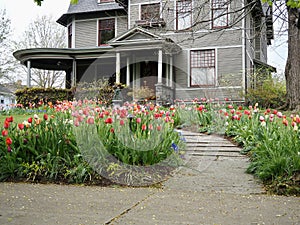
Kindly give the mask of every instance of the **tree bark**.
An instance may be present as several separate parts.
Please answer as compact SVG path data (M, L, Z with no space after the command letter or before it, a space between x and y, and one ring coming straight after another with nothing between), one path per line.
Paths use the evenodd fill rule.
M299 18L299 13L296 9L288 8L288 55L285 70L286 85L287 97L287 105L288 109L293 110L300 111L300 29L296 26Z

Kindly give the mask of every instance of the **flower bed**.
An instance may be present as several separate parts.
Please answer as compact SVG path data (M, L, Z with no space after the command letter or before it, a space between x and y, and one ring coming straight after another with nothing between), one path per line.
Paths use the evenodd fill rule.
M272 192L283 194L295 194L299 195L300 191L300 119L299 115L292 114L288 117L284 115L276 110L266 109L259 109L258 105L246 107L233 105L228 103L218 104L213 104L207 102L203 103L195 103L194 108L198 113L199 124L201 132L224 134L238 144L243 147L242 153L249 155L251 162L247 172L252 173L263 181Z
M13 116L7 116L4 122L0 144L1 149L0 156L0 180L19 179L65 182L69 183L98 182L102 179L128 185L148 185L161 181L180 164L180 153L178 149L183 149L184 145L177 132L174 132L174 126L178 121L178 114L174 108L167 109L152 105L146 105L128 104L117 110L100 105L96 101L70 102L66 101L53 105L41 106L46 112L40 116L35 115L20 123L16 123Z

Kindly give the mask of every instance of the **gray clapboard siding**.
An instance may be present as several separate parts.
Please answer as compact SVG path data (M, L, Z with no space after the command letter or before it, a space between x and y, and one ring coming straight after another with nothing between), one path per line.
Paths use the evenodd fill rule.
M97 20L90 20L86 21L76 21L75 28L75 46L76 48L95 47L97 46Z

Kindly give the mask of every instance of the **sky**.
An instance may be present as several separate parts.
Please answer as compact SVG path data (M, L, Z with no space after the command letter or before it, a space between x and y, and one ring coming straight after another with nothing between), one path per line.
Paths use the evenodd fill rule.
M0 0L0 8L5 9L8 17L11 21L11 26L14 32L15 38L20 37L23 32L25 31L29 24L35 20L37 16L50 15L56 20L63 14L67 12L71 0L44 0L41 6L37 6L33 0ZM276 67L279 74L283 73L286 61L287 55L287 43L286 36L282 37L277 37L276 27L275 30L275 40L272 41L272 45L268 47L268 63L273 66Z

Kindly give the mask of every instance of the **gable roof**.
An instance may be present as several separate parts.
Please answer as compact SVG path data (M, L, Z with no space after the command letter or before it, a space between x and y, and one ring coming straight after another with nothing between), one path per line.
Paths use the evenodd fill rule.
M181 47L175 43L172 39L163 37L154 33L153 33L148 30L138 26L135 26L124 33L113 39L108 42L109 45L115 48L118 48L122 50L132 50L132 51L140 49L164 49L164 53L167 54L177 54L181 51Z
M124 41L135 41L148 40L146 41L153 40L165 40L160 36L155 34L147 30L142 28L142 27L137 26L128 30L124 33L117 37L109 41L109 44L112 45L117 44L115 43L120 43Z
M63 14L56 22L64 26L67 26L67 20L72 16L76 14L82 14L94 12L101 12L115 10L125 10L123 6L122 6L118 3L114 2L102 3L98 3L98 1L96 0L78 0L78 4L70 4L67 13Z

